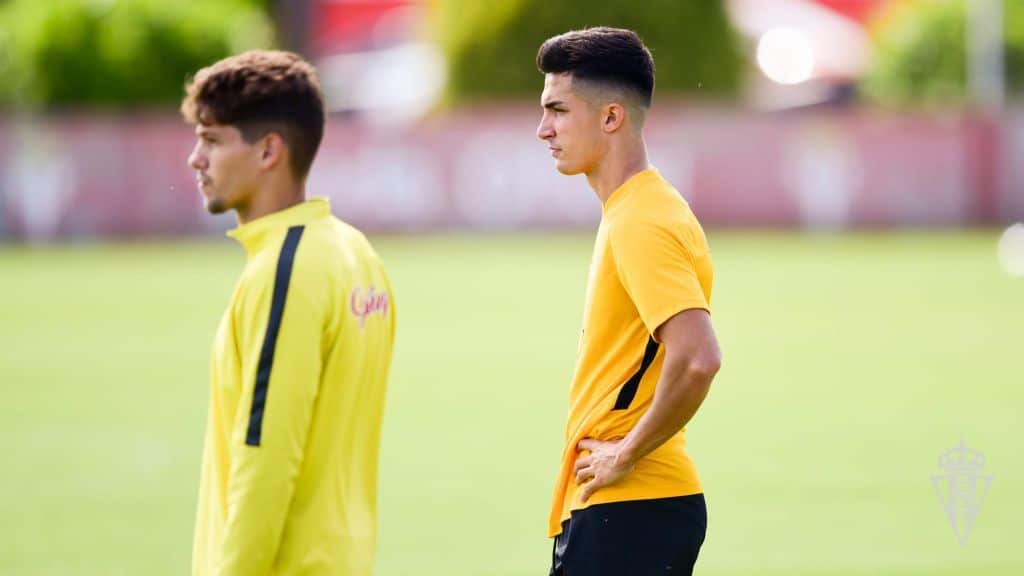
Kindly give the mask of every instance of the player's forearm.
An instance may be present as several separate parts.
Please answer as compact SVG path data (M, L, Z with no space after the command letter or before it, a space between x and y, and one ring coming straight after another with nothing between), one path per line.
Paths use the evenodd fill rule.
M701 359L675 358L668 352L651 406L621 443L620 448L622 455L630 462L638 461L670 439L692 419L705 398L719 366L717 357Z
M269 573L280 544L280 539L294 487L295 465L282 459L250 458L245 465L232 471L239 473L229 487L229 506L227 523L224 532L218 576L240 576Z

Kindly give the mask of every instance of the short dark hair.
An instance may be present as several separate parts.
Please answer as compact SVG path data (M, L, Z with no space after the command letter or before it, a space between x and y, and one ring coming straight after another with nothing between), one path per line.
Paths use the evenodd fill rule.
M635 92L644 107L649 108L652 100L655 80L655 69L652 55L637 34L630 30L606 27L594 27L581 30L570 31L548 39L539 48L536 61L538 69L543 73L570 73L575 79L615 85Z
M251 143L271 132L279 133L289 148L293 174L300 180L307 175L322 139L325 121L324 103L317 75L313 66L298 55L290 52L253 50L223 59L198 71L186 85L186 95L181 106L182 117L192 124L223 124L237 127L246 141Z

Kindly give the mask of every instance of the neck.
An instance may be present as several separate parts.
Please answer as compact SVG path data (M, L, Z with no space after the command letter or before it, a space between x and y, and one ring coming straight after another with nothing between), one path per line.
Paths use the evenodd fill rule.
M239 206L236 210L237 219L239 224L243 224L259 218L297 205L305 201L305 188L303 182L290 181L281 183L270 182L255 193L248 204L244 206Z
M606 203L611 194L630 178L634 175L650 168L645 144L642 137L638 137L627 142L617 144L613 142L607 153L597 164L595 169L586 173L589 185L594 191L602 204Z

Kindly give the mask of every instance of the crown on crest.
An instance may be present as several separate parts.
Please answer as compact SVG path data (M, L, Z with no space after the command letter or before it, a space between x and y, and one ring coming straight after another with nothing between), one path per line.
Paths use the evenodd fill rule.
M948 472L960 472L981 471L985 466L985 458L984 454L977 450L968 447L962 440L959 446L950 449L941 454L939 458L939 466Z

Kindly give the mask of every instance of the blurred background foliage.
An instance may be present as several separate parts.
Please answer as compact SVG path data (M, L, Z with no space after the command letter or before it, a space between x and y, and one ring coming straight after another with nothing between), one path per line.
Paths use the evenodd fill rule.
M187 74L228 54L251 48L280 46L272 14L288 8L281 0L8 0L0 4L0 106L8 108L133 107L176 103ZM544 39L564 31L595 25L613 25L639 30L658 61L657 94L681 94L693 99L734 99L740 93L747 63L742 40L732 26L722 1L680 2L676 0L650 0L642 11L627 3L594 3L581 0L504 0L496 3L471 0L435 0L432 4L428 30L443 52L449 75L445 98L449 105L480 100L535 98L541 81L533 63L537 48ZM872 64L860 83L861 91L871 102L892 105L963 103L969 99L967 73L967 3L962 0L893 0L871 24ZM1011 97L1024 92L1024 0L1004 0L1006 85Z
M7 107L62 108L71 105L103 108L148 106L173 103L180 99L185 78L197 69L231 53L251 48L272 46L274 34L266 0L197 0L168 2L163 0L11 0L0 5L0 72L5 80L0 85L0 105Z
M862 82L863 92L871 100L888 105L931 104L958 104L966 102L969 96L967 70L967 4L962 0L897 0L881 13L872 25L873 47L873 63ZM1020 94L1024 88L1024 3L1020 0L1003 0L1006 87L1011 96Z
M657 94L683 93L695 98L734 97L740 88L743 59L740 41L729 23L723 4L718 0L683 2L676 0L650 0L641 11L631 3L597 3L586 0L510 0L502 2L480 2L476 0L438 0L434 9L432 27L447 61L449 76L446 100L451 103L488 99L536 98L542 82L534 64L538 47L545 39L568 30L600 25L638 29L657 60Z

